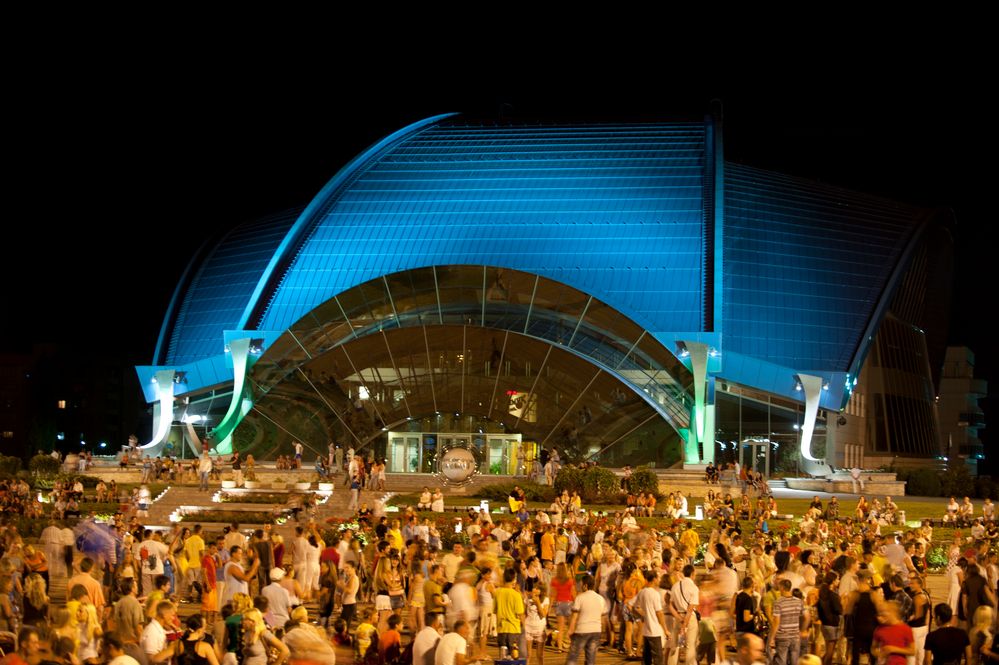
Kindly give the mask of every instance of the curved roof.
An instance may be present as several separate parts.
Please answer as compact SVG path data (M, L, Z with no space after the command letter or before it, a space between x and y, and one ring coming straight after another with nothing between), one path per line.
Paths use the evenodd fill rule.
M914 230L925 214L921 209L839 188L744 166L727 165L725 177L724 274L724 315L725 349L801 370L848 371L870 322L887 293L889 282L915 238Z
M221 331L238 328L240 318L264 269L302 210L296 209L238 226L200 256L194 257L175 293L165 320L155 355L154 363L180 365L222 353L224 345Z
M778 365L811 370L846 371L859 355L869 327L876 323L924 214L921 210L851 192L723 162L712 122L557 126L482 126L465 124L440 115L404 129L383 140L348 164L295 220L286 215L243 226L231 233L205 258L165 322L158 361L175 365L219 354L223 329L283 330L337 294L384 275L430 266L476 265L515 269L565 283L606 303L669 345L673 339L722 332L725 350Z

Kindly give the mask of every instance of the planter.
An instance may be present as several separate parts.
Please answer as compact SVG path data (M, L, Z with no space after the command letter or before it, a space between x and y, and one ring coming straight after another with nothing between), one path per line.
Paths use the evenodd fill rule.
M284 490L287 486L287 482L280 482L276 481L271 483L271 488L277 490Z
M307 490L311 489L311 482L295 482L295 490Z
M319 490L325 492L332 492L334 489L334 483L323 482L318 484Z
M244 487L247 489L258 489L261 485L261 481L252 480L248 480L244 482Z
M236 488L236 482L233 480L222 480L222 489L232 489Z

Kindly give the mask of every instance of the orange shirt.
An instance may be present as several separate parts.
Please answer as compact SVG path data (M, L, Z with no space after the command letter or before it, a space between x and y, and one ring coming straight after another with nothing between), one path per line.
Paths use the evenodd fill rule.
M555 539L553 534L549 530L542 535L540 543L541 551L541 560L554 560L555 544Z

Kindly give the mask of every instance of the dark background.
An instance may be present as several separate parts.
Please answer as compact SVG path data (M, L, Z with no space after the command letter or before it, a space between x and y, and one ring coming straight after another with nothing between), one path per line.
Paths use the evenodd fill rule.
M982 82L956 60L921 59L797 66L793 74L774 66L676 77L662 62L642 69L560 61L557 66L492 63L484 68L425 67L419 71L346 70L339 62L263 63L250 56L188 65L149 63L138 76L123 54L109 59L71 58L45 75L24 74L12 86L6 151L9 171L0 327L0 353L29 351L37 342L51 342L85 355L115 355L130 364L149 364L166 307L181 273L201 242L244 221L308 202L345 162L379 138L413 121L441 112L461 111L476 119L522 122L701 119L715 99L723 101L726 159L832 183L922 206L953 208L957 257L950 342L970 346L978 357L977 376L990 380L997 360L991 325L996 313L992 273L996 232L989 198L994 135L982 98Z

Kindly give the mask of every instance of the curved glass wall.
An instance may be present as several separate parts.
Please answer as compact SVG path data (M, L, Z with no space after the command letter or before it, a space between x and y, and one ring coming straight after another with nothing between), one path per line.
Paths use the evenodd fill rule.
M354 287L327 301L298 321L268 349L252 370L258 394L266 394L291 377L314 358L344 344L398 329L433 326L475 326L496 331L485 356L476 362L489 364L504 353L501 346L504 331L538 339L572 351L620 377L632 391L642 392L676 431L686 427L689 422L691 373L652 335L601 301L564 284L521 271L482 266L437 266L396 273Z
M386 456L387 432L445 432L517 435L519 461L538 447L556 447L565 460L591 458L604 463L653 463L661 465L679 457L680 439L648 399L614 373L567 349L526 334L461 323L433 323L428 325L386 328L310 354L295 367L283 368L281 380L273 381L278 363L271 361L263 384L253 371L254 408L235 433L237 446L267 457L290 449L293 440L298 440L319 455L331 440ZM510 450L489 452L489 460L511 459ZM321 340L316 330L295 339ZM504 463L503 469L512 469L520 463Z

